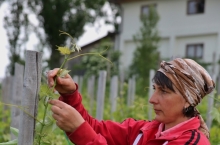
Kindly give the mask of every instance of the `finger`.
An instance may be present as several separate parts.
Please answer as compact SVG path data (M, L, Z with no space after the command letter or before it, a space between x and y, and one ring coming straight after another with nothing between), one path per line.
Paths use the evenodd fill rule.
M55 69L49 71L48 74L48 84L51 86L55 85L54 84L54 78L57 74L59 70L59 68L55 68Z
M60 122L61 121L56 120L56 124L59 128L63 130L62 125Z
M67 78L65 79L70 78L71 78L71 76L67 73L66 75L61 78Z
M52 116L55 120L59 121L60 117L60 116L56 114L52 114Z
M56 106L60 108L61 109L66 108L64 107L68 105L67 104L61 101L56 99L51 99L53 100L49 100L48 103L54 106Z
M62 113L62 108L56 107L58 106L53 105L51 108L51 110L53 113L58 115Z
M63 78L57 77L57 83L61 85L69 85L69 83L74 83L74 82L70 75L68 74L64 77L66 78Z

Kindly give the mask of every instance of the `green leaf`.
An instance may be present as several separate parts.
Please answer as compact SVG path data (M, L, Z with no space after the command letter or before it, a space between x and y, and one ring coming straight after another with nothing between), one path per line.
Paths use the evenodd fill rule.
M63 55L69 55L72 51L67 47L63 47L57 46L59 48L57 50Z
M49 116L46 116L45 122L44 133L49 133L54 131L56 127L56 123L54 119Z
M40 144L45 145L51 145L51 142L48 141L44 141Z
M17 137L18 137L19 131L17 128L10 127L10 129L11 133L12 133Z
M61 69L58 76L62 78L64 78L70 71L71 70Z
M18 141L19 140L15 139L14 140L2 143L0 143L0 145L17 145Z
M50 87L46 84L41 84L40 89L39 96L40 94L40 99L47 100L48 96L50 98L55 98L59 96L58 94L52 93L54 92L50 89L52 88L48 88Z
M35 126L35 131L38 132L39 132L42 126L42 124L38 122L37 122Z
M213 107L212 109L212 113L211 111L212 115L217 122L220 123L220 113L217 108Z

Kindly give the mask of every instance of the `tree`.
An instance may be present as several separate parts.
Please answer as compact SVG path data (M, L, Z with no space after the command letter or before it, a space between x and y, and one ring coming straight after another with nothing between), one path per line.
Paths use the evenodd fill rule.
M32 32L36 33L36 34L40 40L40 43L43 45L42 48L49 48L51 55L49 59L47 60L49 68L54 68L60 65L60 60L61 58L57 49L56 45L65 45L67 42L67 37L59 37L60 30L67 32L76 40L83 34L85 25L94 22L97 18L101 18L105 16L105 14L102 9L103 5L105 4L106 0L51 0L13 0L9 1L4 1L10 3L11 14L5 17L5 28L6 28L10 43L10 52L12 57L14 61L11 60L9 67L14 66L14 63L21 59L20 51L26 49L23 43L27 42L29 33ZM36 15L40 24L36 26L32 24L28 18L28 14L32 13ZM22 34L25 38L21 38Z
M134 42L137 44L137 48L134 53L133 58L132 64L130 66L130 74L134 75L134 74L138 76L139 79L137 80L140 85L138 85L143 87L139 89L143 90L142 91L136 90L140 93L142 93L144 89L143 88L147 87L149 83L149 73L150 69L155 69L158 67L159 55L157 49L160 38L158 34L157 26L158 20L159 22L159 17L154 7L152 6L150 7L149 8L149 12L146 16L146 14L141 15L140 21L141 20L142 25L139 31L133 38Z
M59 37L59 30L61 30L67 32L77 40L78 37L82 35L84 31L83 29L86 23L94 22L95 18L99 16L103 16L103 14L101 10L102 6L105 4L106 0L93 0L95 1L87 0L62 0L64 1L56 0L46 0L48 1L42 0L29 0L29 5L36 14L37 14L40 21L40 25L44 30L46 34L46 40L48 43L49 47L51 51L51 56L49 60L48 61L49 68L54 68L58 66L56 65L60 65L60 56L57 50L56 45L65 45L66 39L65 37ZM37 7L41 7L40 11Z
M22 31L24 31L24 28L27 28L27 14L25 13L21 14L23 11L23 5L21 0L15 0L17 1L10 0L12 1L8 1L8 2L10 6L9 10L7 14L4 18L4 26L7 32L7 34L9 41L9 57L10 63L7 67L7 72L11 74L12 75L14 74L15 64L15 62L22 64L24 64L24 60L21 57L22 48L27 40L27 31L25 31L23 38L21 35Z

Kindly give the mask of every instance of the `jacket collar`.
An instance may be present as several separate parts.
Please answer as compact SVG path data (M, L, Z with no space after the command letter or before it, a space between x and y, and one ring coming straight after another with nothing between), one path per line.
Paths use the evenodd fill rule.
M172 140L179 137L181 135L185 132L191 130L198 129L200 125L200 121L198 117L193 117L193 118L173 127L163 132L161 132L161 136L157 138L159 139ZM159 127L161 123L155 120L156 121L152 121L152 124L149 124L145 126L141 129L143 132L146 131L150 131L151 129L155 129L157 127L158 131L159 129Z
M199 128L200 124L200 121L198 117L193 117L193 118L173 127L163 132L162 133L160 137L157 139L165 139L169 140L172 139L177 138L185 132L190 130L194 130Z

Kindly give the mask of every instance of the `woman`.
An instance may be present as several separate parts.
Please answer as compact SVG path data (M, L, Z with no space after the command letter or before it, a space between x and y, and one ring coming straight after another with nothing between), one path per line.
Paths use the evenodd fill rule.
M178 58L168 62L162 61L161 66L153 78L154 85L153 86L155 91L149 101L153 106L156 115L153 121L136 120L129 118L121 123L110 121L99 121L90 116L81 103L81 96L78 92L78 86L74 83L69 75L64 78L57 78L56 90L62 95L58 100L50 100L49 102L52 106L51 108L54 118L57 122L57 126L64 130L72 142L78 145L107 145L157 145L187 145L191 144L200 145L209 145L209 132L207 127L199 113L195 108L204 96L209 93L214 89L215 85L207 71L194 61L190 59L184 59ZM55 77L59 69L54 69L48 73L48 78L49 86L53 86Z

